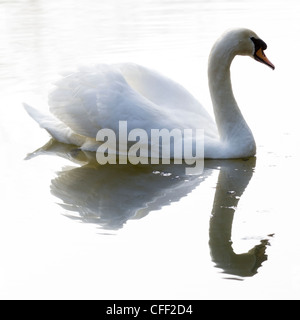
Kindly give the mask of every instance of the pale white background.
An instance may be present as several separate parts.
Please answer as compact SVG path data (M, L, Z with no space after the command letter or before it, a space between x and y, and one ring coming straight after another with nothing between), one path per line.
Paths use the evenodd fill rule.
M1 164L0 177L1 208L0 217L0 299L242 299L296 299L300 298L299 209L299 136L298 115L299 103L298 84L299 64L300 4L298 0L221 1L113 0L36 0L0 1L0 88L1 92L0 123ZM268 258L252 277L228 276L215 266L210 255L209 240L210 219L221 165L206 172L205 178L197 177L182 184L157 183L154 176L157 172L133 181L130 174L120 176L107 171L91 193L92 175L84 174L76 180L77 196L69 191L74 189L73 180L66 176L61 191L70 192L69 203L80 201L81 214L61 204L62 200L51 192L55 178L71 166L81 166L57 155L43 155L24 161L26 155L44 145L49 138L23 110L22 102L32 103L36 107L47 107L47 93L60 71L72 69L81 64L106 63L127 61L136 62L155 69L181 83L191 92L212 112L207 83L207 60L210 49L216 38L225 30L233 27L247 27L253 29L268 45L267 55L276 67L274 71L246 57L237 58L232 67L232 78L235 95L257 141L258 149L256 164L252 178L236 208L232 228L233 249L236 254L246 252L266 238L270 242L265 251ZM84 220L80 218L87 209L109 213L137 213L136 219L125 219L118 228L103 227L103 223L87 213ZM159 195L155 194L155 186L159 186Z

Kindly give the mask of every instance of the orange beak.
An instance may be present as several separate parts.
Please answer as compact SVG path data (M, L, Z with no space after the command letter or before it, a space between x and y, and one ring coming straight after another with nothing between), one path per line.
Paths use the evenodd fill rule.
M255 54L254 56L256 60L260 62L265 64L274 70L275 68L275 67L269 60L266 56L263 50L262 49L261 47Z

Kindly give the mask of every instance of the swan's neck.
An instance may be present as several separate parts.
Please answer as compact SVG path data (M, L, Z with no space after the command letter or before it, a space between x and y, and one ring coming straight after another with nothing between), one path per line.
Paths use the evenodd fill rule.
M209 85L214 111L216 121L220 137L221 142L225 152L233 154L228 154L228 157L243 157L250 156L255 154L255 142L252 133L245 120L238 106L233 94L230 73L230 66L236 54L233 49L230 49L225 41L220 41L215 44L210 54L208 71Z

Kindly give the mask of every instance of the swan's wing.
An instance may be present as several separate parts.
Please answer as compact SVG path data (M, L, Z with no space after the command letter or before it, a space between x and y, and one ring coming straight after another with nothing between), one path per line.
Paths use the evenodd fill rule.
M151 70L134 64L128 64L102 65L82 68L75 72L69 74L56 83L56 88L49 96L50 109L52 113L75 132L84 136L95 138L99 130L103 128L109 128L118 131L119 121L126 120L129 125L128 129L141 128L147 131L156 128L166 128L171 130L177 128L198 129L204 129L207 136L216 137L217 133L215 124L209 115L199 102L181 86L175 82Z
M130 87L119 70L112 66L104 65L99 65L88 68L82 68L76 72L69 74L56 83L56 88L49 96L50 111L68 127L78 134L88 137L95 138L99 130L103 128L107 128L118 131L119 125L119 121L129 121L131 128L149 128L160 119L162 119L163 110Z
M84 136L95 138L97 133L101 128L99 125L99 118L105 120L107 110L101 110L103 105L109 106L113 101L115 93L118 91L118 79L113 80L113 74L103 66L100 68L82 68L75 72L67 74L61 79L55 83L56 87L49 95L49 101L50 111L65 124L75 132ZM107 102L109 96L111 103Z
M202 105L181 85L155 71L149 69L142 66L130 63L129 63L115 65L121 72L124 77L131 87L156 105L160 106L164 113L168 115L168 120L175 125L176 123L180 128L193 129L204 129L206 137L216 138L218 135L216 125L212 118Z

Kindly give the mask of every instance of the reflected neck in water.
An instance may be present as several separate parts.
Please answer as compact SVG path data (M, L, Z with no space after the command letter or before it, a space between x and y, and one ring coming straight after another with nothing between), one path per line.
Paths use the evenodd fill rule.
M265 251L268 244L268 240L264 240L246 253L240 254L236 254L233 249L231 238L233 218L240 199L247 187L253 175L255 166L255 158L251 158L245 161L241 160L229 160L223 161L220 171L211 215L209 234L209 243L212 259L218 268L221 268L225 273L242 277L250 277L257 273L257 270L267 258Z

